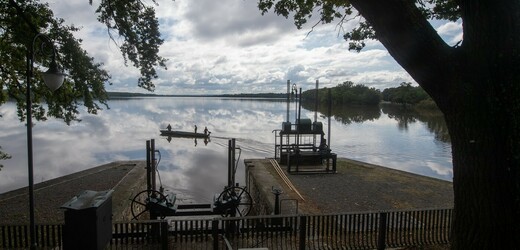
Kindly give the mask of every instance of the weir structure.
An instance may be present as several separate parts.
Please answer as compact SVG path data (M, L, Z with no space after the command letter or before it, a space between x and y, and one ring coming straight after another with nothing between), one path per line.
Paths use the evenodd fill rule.
M332 104L330 88L328 94L328 137L326 140L323 128L323 123L317 121L317 113L319 100L318 95L319 80L316 80L314 121L308 118L301 118L302 89L293 84L288 80L287 83L287 116L286 121L282 122L282 129L272 130L275 134L275 159L282 165L286 165L288 173L297 174L336 173L336 167L337 155L330 150L330 121ZM293 125L290 121L290 103L295 102L295 121Z
M157 190L156 180L157 166L160 161L160 153L155 147L155 140L146 141L147 161L147 189L140 192L132 199L131 210L134 219L149 219L154 220L168 216L189 216L212 215L221 215L225 217L247 216L251 210L253 204L252 199L248 191L235 182L235 175L238 164L238 159L236 159L236 151L241 149L236 148L235 139L230 139L228 149L228 178L227 185L222 192L215 195L213 203L205 204L176 204L176 194L171 192L165 192L161 185Z

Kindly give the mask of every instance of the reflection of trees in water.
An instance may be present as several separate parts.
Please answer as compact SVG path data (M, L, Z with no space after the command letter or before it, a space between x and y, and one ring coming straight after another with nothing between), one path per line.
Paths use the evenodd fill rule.
M371 121L379 119L381 114L378 106L367 106L343 105L339 106L340 105L332 107L332 115L334 119L344 124L358 123L362 123L366 121ZM328 107L325 105L320 105L318 108L318 112L321 113L321 116L328 117ZM302 107L310 111L314 111L314 104L302 103Z
M444 117L444 115L439 111L438 113L434 112L436 114L430 114L430 112L421 112L420 115L421 117L425 117L425 122L429 130L430 131L435 134L435 138L440 141L445 142L450 142L451 140L447 126Z
M417 113L414 109L405 107L400 105L382 105L381 109L383 113L387 115L388 117L397 121L399 130L404 130L404 131L408 130L409 126L409 124L417 122L416 117L416 113Z
M443 114L439 111L435 110L420 110L408 107L404 107L400 105L382 104L379 106L352 106L348 105L340 106L333 106L332 111L332 115L335 120L347 125L353 123L362 123L366 121L371 121L379 119L382 113L387 115L388 117L397 121L399 130L408 130L409 125L418 121L424 123L430 132L434 134L436 140L443 142L450 142L450 138ZM328 109L327 105L320 104L318 111L322 117L327 117L328 113ZM314 103L302 103L302 108L312 111L314 111Z
M386 105L382 104L381 107L382 112L390 118L395 119L398 123L399 129L407 130L409 125L417 121L423 122L431 133L435 134L435 139L444 142L450 142L450 138L448 130L445 122L444 115L440 111L434 110L422 110L411 108L406 108L400 105Z

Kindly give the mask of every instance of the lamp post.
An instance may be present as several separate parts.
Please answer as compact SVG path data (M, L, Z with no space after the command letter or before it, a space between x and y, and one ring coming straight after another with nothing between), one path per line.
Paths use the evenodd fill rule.
M300 122L297 120L298 112L297 114L298 108L298 91L297 86L294 82L292 86L292 92L291 90L292 95L295 99L294 98L295 102L295 123L296 125Z
M44 45L50 44L52 48L52 59L48 69L42 76L45 83L53 92L60 87L63 83L65 75L59 69L56 62L56 53L54 45L50 39L50 38L43 34L39 33L34 36L31 44L27 58L26 100L27 116L27 136L28 158L28 171L29 193L29 207L30 231L31 249L35 249L37 245L36 238L36 231L34 209L34 189L33 166L33 156L32 133L32 110L31 87L31 82L34 71L35 50L34 49L36 41L40 38L42 40L41 49L44 49Z

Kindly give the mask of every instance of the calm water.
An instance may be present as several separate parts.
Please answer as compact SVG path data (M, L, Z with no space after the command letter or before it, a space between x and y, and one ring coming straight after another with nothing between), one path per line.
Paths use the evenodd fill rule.
M236 138L236 145L241 148L240 166L236 176L238 182L244 183L243 170L243 159L274 157L274 129L280 129L287 113L285 101L248 100L213 98L136 98L109 101L110 109L102 111L97 115L81 115L82 122L68 126L57 120L36 123L33 133L35 183L118 160L144 160L146 140L155 139L157 149L161 151L160 178L166 188L182 193L189 199L204 201L221 192L226 183L227 167L227 144L229 138ZM442 116L434 114L420 114L389 106L381 106L380 108L334 107L331 122L331 149L340 156L451 181L452 177L451 147ZM4 166L0 171L0 193L27 186L27 157L25 124L18 121L14 104L8 103L1 106L0 141L3 150L12 155L12 159L1 161ZM211 141L206 144L200 139L175 138L170 142L160 136L159 129L165 128L169 124L176 130L192 131L195 123L201 132L206 125L212 133ZM328 126L327 111L319 109L318 120L324 123L325 132ZM301 116L314 119L314 112L303 107ZM290 104L290 120L294 122L295 104Z

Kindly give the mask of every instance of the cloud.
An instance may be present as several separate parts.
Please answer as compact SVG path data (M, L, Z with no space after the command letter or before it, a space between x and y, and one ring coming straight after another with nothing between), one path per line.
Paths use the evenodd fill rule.
M392 58L378 41L369 41L366 49L360 53L348 51L348 45L339 34L337 24L319 25L312 29L315 20L311 21L301 30L295 28L292 18L286 19L270 12L262 16L256 5L256 1L247 1L225 0L219 1L207 0L195 1L179 0L175 1L163 0L158 2L156 10L164 43L160 50L160 55L166 58L168 70L158 69L159 78L155 81L157 94L202 94L283 92L287 80L313 85L316 79L331 85L335 85L348 80L379 88L396 86L404 80L411 81L407 74ZM85 1L60 1L60 5L51 3L56 16L64 18L68 22L84 28L76 35L84 41L82 46L112 74L113 85L106 87L110 91L146 92L137 87L138 70L131 67L125 67L123 59L116 45L108 37L106 27L97 22L95 13L96 1L92 7ZM446 26L439 30L447 32L451 26ZM355 21L344 26L354 25Z
M443 23L436 29L438 33L450 45L454 45L463 40L463 34L462 23L460 22L445 22L447 23Z

